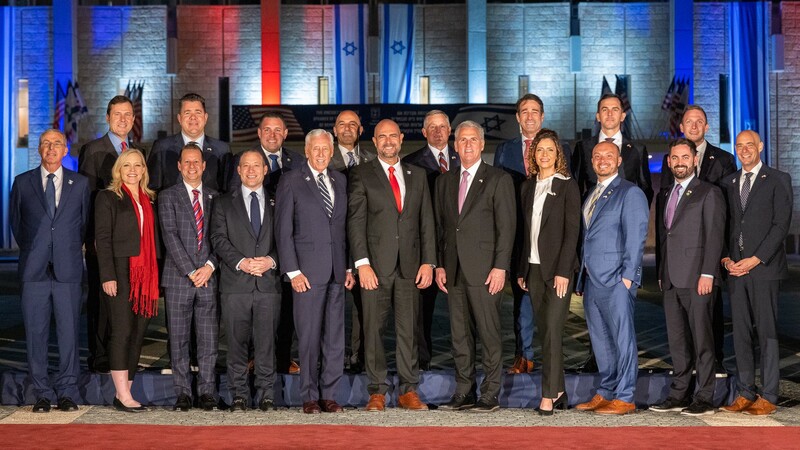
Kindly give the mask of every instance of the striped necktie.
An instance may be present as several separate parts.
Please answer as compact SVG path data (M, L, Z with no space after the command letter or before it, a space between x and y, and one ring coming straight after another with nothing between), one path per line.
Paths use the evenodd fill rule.
M321 195L323 199L324 207L327 216L330 218L332 217L332 208L333 210L332 200L328 189L324 181L324 173L319 173L317 177L317 185Z
M194 188L192 191L193 196L192 205L194 214L197 233L197 251L201 250L204 230L204 217L202 208L200 204L199 197L200 191Z

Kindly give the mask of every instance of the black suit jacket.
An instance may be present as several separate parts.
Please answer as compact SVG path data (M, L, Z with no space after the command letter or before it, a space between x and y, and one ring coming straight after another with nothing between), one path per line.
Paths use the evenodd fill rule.
M461 213L458 210L458 200L459 184L461 175L460 171L451 171L437 178L436 184L435 213L438 235L438 266L445 268L448 283L454 283L459 269L470 286L479 286L484 284L489 273L494 267L509 272L516 225L516 207L513 181L510 175L481 161L466 197Z
M348 187L348 234L351 257L355 262L366 257L378 276L390 276L398 267L401 278L414 279L421 264L436 264L435 227L430 196L425 173L422 169L405 163L400 164L405 185L402 212L398 212L395 199L388 178L376 157L367 163L351 168Z
M649 165L649 156L645 146L638 147L624 136L621 151L622 163L619 172L622 177L638 186L645 194L649 207L654 196ZM597 178L592 166L592 150L597 144L600 136L596 135L578 142L573 153L572 170L577 182L583 200L593 190L597 183Z
M428 184L431 194L432 202L435 190L435 180L441 174L438 160L431 152L427 144L424 147L406 156L402 159L403 163L410 164L424 169L426 173ZM449 156L448 167L448 171L460 170L460 159L458 155L455 151L452 146L448 145L448 152Z
M751 178L751 189L745 210L741 207L740 184L741 170L723 179L722 184L727 193L729 222L729 232L727 255L735 261L752 256L758 257L762 262L750 271L750 276L760 280L776 280L788 278L788 269L784 244L791 222L793 198L790 174L762 165L760 171ZM739 248L739 234L743 237L743 249Z
M656 200L656 213L657 273L663 291L672 287L696 290L698 278L702 274L713 275L715 284L720 285L720 262L723 249L725 226L725 206L721 190L712 184L695 177L681 195L671 227L667 229L664 220L666 208L674 185L661 189Z
M124 190L120 199L115 192L108 190L102 190L97 194L95 208L95 244L99 265L101 282L118 281L114 258L123 258L140 255L140 236L139 225L132 201ZM155 250L158 258L160 255L158 213L155 202L151 200L154 223L144 226L153 226L155 239Z
M553 279L556 275L571 279L579 266L576 250L580 233L581 221L581 201L576 182L571 178L566 180L553 178L551 192L547 194L542 210L542 215L537 245L542 273L546 281ZM523 211L523 242L517 266L517 277L526 278L529 268L528 258L531 252L531 225L536 185L539 180L534 176L523 183L521 187L521 204L519 209Z
M272 293L281 293L281 288L278 268L265 272L262 277L255 277L235 268L242 259L263 256L270 256L278 264L273 228L274 214L274 203L268 193L265 194L265 209L259 236L255 236L242 196L241 188L215 198L211 224L211 242L221 264L220 293L251 293L256 291Z
M85 242L88 253L95 253L94 242L94 209L95 201L98 191L105 189L110 183L112 179L112 168L118 157L118 154L108 134L102 137L91 141L83 145L79 151L78 172L88 179L90 194L90 209Z
M701 164L701 169L699 174L697 175L700 180L719 186L722 180L729 175L734 173L737 169L734 155L720 148L707 143ZM674 177L667 163L668 154L665 154L662 163L660 187L670 189L674 184Z
M155 140L147 161L149 179L149 187L157 192L175 184L181 179L177 166L184 143L182 133ZM206 168L203 174L203 185L218 191L224 191L225 169L229 165L230 151L229 144L205 135L203 145L203 157L206 164Z
M275 173L270 172L265 176L263 185L274 199L282 173L301 167L305 162L305 157L301 154L282 146L281 157L281 162L282 166L280 171ZM237 153L229 158L228 167L225 174L227 191L232 191L241 188L241 179L237 172L237 168L241 157L241 153ZM265 162L269 168L270 162L265 153Z

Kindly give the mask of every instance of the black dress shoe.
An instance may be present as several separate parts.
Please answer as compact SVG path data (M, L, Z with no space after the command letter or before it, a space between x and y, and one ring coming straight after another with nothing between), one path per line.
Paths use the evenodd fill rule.
M577 368L578 373L598 373L598 368L597 364L596 359L592 352L587 359L580 365L578 369Z
M192 405L191 399L188 395L184 394L180 394L177 399L173 407L173 411L178 411L187 412L191 409Z
M60 411L68 412L71 411L75 411L79 410L78 405L69 397L63 397L58 400L57 407Z
M443 404L438 407L438 409L443 410L466 410L472 408L475 404L475 398L474 394L455 394L448 403Z
M687 407L683 409L680 413L681 415L694 416L713 415L715 412L715 408L709 403L705 402L701 400L695 400Z
M498 401L496 397L488 398L482 396L469 411L477 413L487 413L495 411L499 409L499 405Z
M677 400L673 398L668 397L665 401L659 404L650 406L648 409L654 412L680 412L689 406L689 402L682 400Z
M115 397L113 401L113 406L117 411L133 413L138 413L147 411L147 408L145 406L141 405L137 407L129 407L124 405L120 400Z
M247 410L247 404L244 398L242 397L235 397L231 405L229 410L232 412L246 412Z
M37 413L45 413L50 411L51 407L50 400L46 398L39 398L33 406L32 412Z
M259 405L259 409L263 411L268 411L275 410L274 401L268 398L264 398L260 401Z
M209 394L204 394L199 397L198 403L198 407L206 411L213 411L218 404L217 400L213 396Z

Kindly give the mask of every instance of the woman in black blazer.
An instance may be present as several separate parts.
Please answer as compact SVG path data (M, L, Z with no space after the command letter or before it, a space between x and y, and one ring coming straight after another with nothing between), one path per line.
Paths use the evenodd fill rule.
M558 136L553 130L542 129L535 137L527 154L529 177L521 186L521 206L524 218L524 246L521 252L518 267L517 281L521 288L529 292L534 309L537 329L542 339L542 399L537 410L541 415L552 415L555 408L567 409L568 400L565 392L562 345L563 331L570 303L574 274L579 266L576 251L579 234L581 206L577 183L570 176Z
M149 182L144 156L139 150L129 149L118 156L112 170L112 180L107 189L98 193L95 206L95 244L98 258L104 301L108 302L110 328L109 353L111 374L116 392L114 403L115 409L128 412L139 412L147 409L131 396L131 386L136 373L145 332L151 316L157 313L158 292L158 270L156 260L158 226L156 222L157 213L152 201L156 194L147 187Z

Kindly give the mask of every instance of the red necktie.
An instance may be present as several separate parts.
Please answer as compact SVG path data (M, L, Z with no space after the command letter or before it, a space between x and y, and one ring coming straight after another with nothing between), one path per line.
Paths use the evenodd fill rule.
M444 156L443 151L439 152L438 160L440 173L444 173L448 171L447 163Z
M399 184L394 174L396 168L392 167L388 167L389 176L389 180L394 196L398 212L402 212L402 202L400 188Z
M523 159L526 177L530 172L529 171L530 162L529 164L530 148L533 140L531 139L525 139L524 142L524 146Z
M193 196L192 204L195 218L197 233L197 246L198 252L201 248L203 236L203 211L199 202L199 190L195 189L192 190Z
M127 150L127 143L124 141L122 141L121 144L121 152L123 152Z

